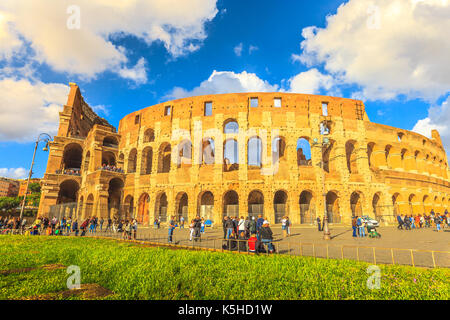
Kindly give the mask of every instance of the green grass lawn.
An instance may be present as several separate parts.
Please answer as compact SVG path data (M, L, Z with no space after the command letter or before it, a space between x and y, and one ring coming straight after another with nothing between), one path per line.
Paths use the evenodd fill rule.
M329 260L306 257L274 256L254 256L215 252L178 250L144 247L135 244L109 240L87 238L28 236L0 236L0 271L24 268L36 268L29 271L17 273L0 274L0 299L18 299L67 290L66 283L68 276L66 269L46 270L38 267L50 264L77 265L81 270L81 284L95 283L114 292L105 299L248 299L252 300L269 299L433 299L448 300L450 288L450 269L426 269L403 266L390 266L380 265L381 273L381 289L368 289L366 284L369 275L366 271L370 264L348 260Z

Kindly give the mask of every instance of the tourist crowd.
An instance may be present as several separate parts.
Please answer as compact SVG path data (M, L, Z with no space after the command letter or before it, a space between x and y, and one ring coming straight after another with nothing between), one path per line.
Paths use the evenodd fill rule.
M397 215L397 220L398 224L397 228L401 230L408 230L424 228L428 228L435 227L436 231L440 231L447 226L448 229L450 226L450 215L446 209L444 214L436 213L432 210L429 215L425 214L407 215Z
M120 173L124 173L124 171L120 168L116 167L115 165L111 165L103 164L102 167L98 168L101 170L116 172Z

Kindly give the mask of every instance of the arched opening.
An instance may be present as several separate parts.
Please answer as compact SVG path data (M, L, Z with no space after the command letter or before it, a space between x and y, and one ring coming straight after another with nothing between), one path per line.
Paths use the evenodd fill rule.
M188 219L188 195L184 192L180 192L176 197L175 201L177 216L177 220L181 222L181 217L183 217L187 223Z
M198 211L199 216L205 218L205 220L211 219L211 221L213 217L214 197L211 191L204 191L206 192L202 192L199 196L199 200Z
M117 178L112 178L109 183L108 194L108 217L114 220L118 220L122 219L121 201L122 197L124 183L121 179Z
M139 198L138 207L137 222L141 224L147 224L149 221L149 209L150 197L147 193L143 193Z
M224 195L223 200L223 216L228 216L232 217L240 215L239 214L239 197L236 191L232 190L228 190Z
M275 193L274 198L274 205L275 219L275 223L281 223L281 221L284 216L288 216L287 203L287 201L288 197L286 192L282 190L280 190Z
M393 209L394 216L401 214L400 209L400 205L402 201L401 195L399 193L395 193L392 197Z
M114 148L117 148L118 146L118 141L116 137L108 136L109 137L105 137L103 141L103 146Z
M79 199L78 203L78 207L76 213L76 215L72 218L79 219L77 218L82 217L82 213L84 208L84 198L82 195Z
M109 151L107 151L102 153L102 166L116 167L116 161L114 153Z
M85 212L83 216L83 220L84 219L88 217L92 217L94 204L94 198L93 194L89 194L86 201L85 207Z
M239 126L235 119L229 119L224 122L224 133L227 134L235 134L239 133Z
M85 157L84 166L84 170L85 172L89 172L90 158L90 151L88 151Z
M339 199L336 193L332 191L329 191L326 196L326 208L328 220L329 223L340 223L341 219L339 209Z
M152 173L153 150L151 147L150 147L145 147L142 152L141 174L142 175L147 175Z
M225 141L224 146L224 150L223 154L224 158L224 171L228 172L229 171L239 170L238 148L238 144L237 140L233 139L229 139Z
M263 193L257 190L255 190L251 192L250 193L248 197L248 216L251 217L258 217L258 215L264 216L264 198Z
M351 141L347 141L346 146L345 144L346 154L347 166L349 173L353 174L357 174L358 173L357 162L356 146L356 142L353 140L349 140Z
M62 167L61 169L63 173L65 173L70 172L75 174L79 174L81 169L83 149L82 148L79 144L75 143L72 143L67 145L64 149L63 156Z
M262 140L258 137L253 137L248 140L247 149L247 161L249 169L260 168L261 168L262 164Z
M372 142L367 144L367 150L368 162L369 168L373 168L374 164L372 160L372 156L375 144L375 143Z
M380 203L381 203L380 193L375 193L372 200L372 207L374 216L377 221L381 221L382 220L382 216Z
M75 203L77 199L77 195L80 188L80 187L77 181L73 180L65 180L60 184L59 189L57 201L57 204L74 203Z
M188 140L184 140L178 145L178 149L177 166L178 168L184 166L190 166L192 163L192 143Z
M154 134L154 130L151 128L147 129L144 133L144 143L154 142L155 135Z
M385 157L387 166L390 167L390 162L389 160L390 156L390 152L392 148L392 146L391 145L387 145L385 148Z
M135 148L130 151L128 159L128 164L127 173L134 173L136 172L137 162L137 151Z
M155 217L158 217L159 221L164 222L168 221L167 220L167 208L168 206L167 197L165 193L162 193L157 196L155 206Z
M335 162L335 158L334 154L335 152L334 148L335 142L331 140L330 139L329 145L322 148L323 169L326 173L335 172L335 168L334 164Z
M215 149L214 140L210 138L206 138L202 140L201 151L202 159L201 163L204 165L213 165L215 162Z
M298 166L310 166L312 165L311 156L311 149L309 141L305 138L301 138L297 140L297 162Z
M134 197L130 195L129 195L125 198L124 202L123 215L125 220L129 220L129 221L134 218Z
M352 193L350 199L350 204L352 213L352 217L357 216L361 217L363 215L362 208L362 204L361 193L358 191L356 191Z
M315 207L312 201L313 197L312 193L309 191L302 191L300 195L299 201L300 209L300 223L303 224L313 224L316 219Z
M158 172L161 173L166 173L170 172L171 162L171 145L167 143L163 143L160 147L159 151Z
M430 214L432 209L432 205L430 197L427 195L426 194L423 198L423 212L427 214Z
M408 199L409 214L414 214L415 212L414 207L416 200L416 196L413 194L411 194Z
M283 160L285 157L286 149L286 145L285 138L283 137L275 137L272 142L272 163L274 164L278 162L279 160Z

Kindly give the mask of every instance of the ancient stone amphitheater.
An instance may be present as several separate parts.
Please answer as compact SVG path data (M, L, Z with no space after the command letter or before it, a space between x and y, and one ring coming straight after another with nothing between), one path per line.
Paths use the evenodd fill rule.
M164 221L171 215L188 219L199 215L219 223L224 215L243 216L263 214L271 223L278 223L282 216L288 215L294 224L311 224L317 216L323 217L326 210L330 223L349 223L353 215L368 215L387 223L393 222L396 214L444 212L450 203L450 194L447 157L438 132L433 130L431 139L413 132L370 122L362 101L326 96L279 93L242 93L210 95L180 99L159 104L129 114L120 121L118 132L105 120L97 116L84 101L77 85L72 83L67 103L60 115L59 131L51 144L47 168L42 184L41 215L63 215L81 218L92 216L118 218L136 217L141 224L152 223L155 216Z

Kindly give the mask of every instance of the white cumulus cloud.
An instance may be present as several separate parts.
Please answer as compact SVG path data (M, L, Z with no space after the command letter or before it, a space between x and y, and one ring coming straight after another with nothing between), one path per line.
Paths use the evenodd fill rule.
M19 168L0 168L0 177L3 177L15 179L24 179L27 175L26 169L21 167Z
M412 130L425 136L431 138L431 131L434 129L438 131L441 137L442 142L446 150L450 150L450 126L449 128L450 120L450 96L439 106L433 106L429 108L428 113L428 117L420 120L416 123Z
M146 78L144 71L144 63L140 59L135 68L128 70L129 61L126 48L114 44L111 40L130 35L149 44L160 41L170 54L175 57L197 50L201 42L205 37L204 24L214 18L217 12L216 0L117 0L113 1L99 0L77 0L76 5L80 10L68 11L75 3L71 0L19 0L1 0L0 5L0 58L8 58L20 49L22 53L32 49L33 54L27 58L50 65L55 71L63 72L89 79L106 70L111 70L128 79L135 79L142 83ZM80 28L67 28L68 22L73 27L79 22Z
M335 88L337 84L336 80L332 76L325 74L323 74L315 68L300 73L293 77L288 80L289 86L289 91L294 93L315 94L319 94L323 89L330 95L332 90L337 90Z
M215 69L208 79L200 83L201 84L190 91L180 87L176 87L165 97L175 99L191 96L225 93L252 92L270 92L279 90L279 85L272 85L268 82L259 78L256 74L244 71L240 73L237 73L229 71L217 71Z
M302 34L305 40L301 42L302 53L292 55L293 61L300 61L311 67L318 64L323 64L326 71L349 84L357 84L361 89L361 94L365 99L376 100L388 100L403 95L410 99L418 98L428 101L434 101L449 92L450 84L450 38L447 33L450 28L450 6L448 0L428 0L424 1L410 0L350 0L339 7L336 14L327 17L327 24L325 28L312 27L304 28Z
M23 79L6 78L0 79L0 141L12 141L23 142L35 140L40 133L44 132L52 135L56 134L59 120L59 112L62 111L62 106L67 102L67 98L69 91L69 87L65 85L57 83L51 83L47 84L39 81L31 81Z

